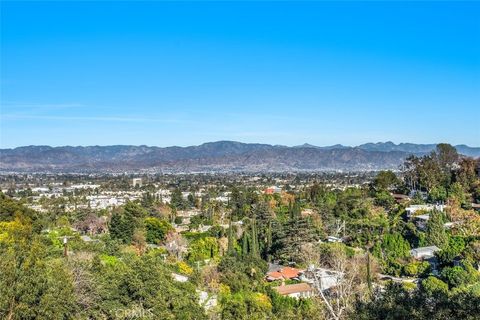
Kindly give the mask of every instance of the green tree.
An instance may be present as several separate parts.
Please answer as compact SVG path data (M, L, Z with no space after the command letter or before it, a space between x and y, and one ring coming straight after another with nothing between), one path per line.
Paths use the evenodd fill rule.
M186 203L184 199L181 191L179 188L175 188L172 193L171 196L170 206L174 209L179 210L185 210L186 208Z
M436 146L436 150L435 154L439 164L442 170L446 173L450 173L450 172L453 167L458 161L459 156L457 151L454 147L449 144L443 143L441 143Z
M112 239L120 240L125 244L130 244L132 241L134 233L136 228L140 226L142 219L147 215L147 211L137 203L129 201L124 206L120 211L114 211L110 220L109 229Z
M478 180L478 176L476 170L477 170L478 160L471 158L462 158L459 163L459 168L454 173L455 177L454 178L455 182L459 183L463 186L464 190L470 190L475 187L475 185Z
M429 199L432 201L446 201L447 199L447 192L444 186L436 186L431 189L429 193Z
M408 242L403 238L401 234L396 233L394 234L388 234L384 235L381 242L377 242L375 246L373 251L375 256L383 263L384 271L389 274L400 275L402 268L402 259L409 257L410 246Z
M421 159L419 164L416 169L418 173L419 184L427 190L428 192L441 184L444 178L440 167L438 162L431 156L426 156Z
M221 300L222 308L222 314L221 312L222 319L228 320L229 319L233 320L242 319L267 319L271 317L272 306L269 297L264 294L256 292L249 292L247 291L223 296Z
M198 296L193 285L189 283L182 283L174 281L171 276L171 271L163 264L161 256L147 254L139 257L133 255L125 256L115 264L97 264L94 270L95 278L99 285L99 306L102 316L97 318L116 319L120 316L131 317L131 310L144 313L144 318L161 319L206 319L203 308L198 304Z
M442 270L442 276L447 282L450 286L454 287L458 287L463 285L466 284L468 275L467 274L467 273L463 268L459 266L454 266L456 267L447 267Z
M382 191L376 192L375 195L375 204L379 206L381 206L388 210L389 210L393 208L395 204L395 200L391 194L387 191L383 190Z
M188 205L191 207L196 207L197 203L197 199L194 193L189 193L187 197Z
M119 240L126 244L130 244L132 240L136 225L135 220L132 215L126 215L121 212L113 212L110 222L109 227L110 236L114 239Z
M149 243L159 243L165 240L165 238L169 232L173 230L173 227L167 221L158 219L158 218L151 217L144 220L146 232L146 241Z
M423 280L422 280L421 284L422 288L427 294L431 296L437 294L446 294L448 291L448 286L446 283L436 277L430 276L429 277Z
M467 270L461 266L447 267L443 269L441 275L444 280L452 287L461 287L472 283L478 279L478 272L466 262L466 266L467 266L469 270Z
M449 198L454 199L459 203L462 204L469 204L469 201L467 201L467 196L462 185L458 182L454 182L456 183L451 184L448 191L449 197Z
M359 302L356 310L352 318L365 320L370 319L384 319L388 320L401 319L413 319L417 320L426 319L464 319L473 320L478 319L478 314L480 314L480 297L468 291L459 291L447 293L448 285L434 277L430 277L423 280L419 290L410 291L405 289L402 284L391 284L386 286L383 290L375 293L371 301L363 302Z
M308 218L294 216L283 224L276 224L275 232L272 247L272 255L284 262L301 261L302 249L303 245L317 240L318 238L313 229Z
M450 263L465 250L466 245L464 239L461 237L451 237L449 240L448 245L444 247L441 251L437 252L436 255L442 265L445 265Z
M205 237L199 239L193 240L190 244L187 256L188 261L192 262L201 261L208 259L216 259L219 255L219 247L217 239L213 237Z
M430 270L430 264L426 261L421 262L415 261L404 265L403 269L404 273L408 276L423 276L427 274Z
M39 235L34 233L29 219L18 217L12 222L0 222L0 318L5 319L64 319L73 318L76 313L75 297L71 277L65 270L66 268L62 260L48 260L48 252Z
M427 223L426 230L426 241L428 245L435 245L439 247L439 248L443 248L447 245L449 240L444 227L444 220L441 212L435 210L430 213L430 217Z
M375 178L373 182L373 186L377 191L381 191L382 190L387 191L396 187L400 182L396 175L391 171L389 170L387 171L380 171Z

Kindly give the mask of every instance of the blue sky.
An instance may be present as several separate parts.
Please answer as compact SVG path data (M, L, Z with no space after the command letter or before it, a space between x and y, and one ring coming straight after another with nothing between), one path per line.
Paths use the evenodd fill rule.
M319 145L341 144L351 145L380 141L427 143L444 142L480 146L480 2L132 2L41 2L37 1L23 2L1 1L1 93L0 146L4 148L25 145L86 145L141 144L162 146L199 144L207 141L226 140L291 145L307 143Z

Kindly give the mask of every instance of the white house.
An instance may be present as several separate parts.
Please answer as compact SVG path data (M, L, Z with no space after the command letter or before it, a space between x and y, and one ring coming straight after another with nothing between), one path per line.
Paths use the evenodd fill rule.
M421 259L423 260L428 259L434 257L434 253L440 250L441 249L436 246L430 246L426 247L423 247L415 248L411 250L410 251L411 256L412 256L416 259Z
M316 268L312 265L305 271L301 274L300 279L302 281L311 284L318 282L322 291L327 290L339 284L342 280L344 276L343 273L337 271L320 268Z

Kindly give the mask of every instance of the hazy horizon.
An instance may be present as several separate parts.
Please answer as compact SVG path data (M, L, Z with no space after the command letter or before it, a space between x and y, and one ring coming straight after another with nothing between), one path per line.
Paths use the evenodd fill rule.
M142 146L151 147L165 148L170 147L179 147L183 148L203 145L203 144L223 142L230 142L246 144L262 144L274 146L293 147L298 147L307 144L316 147L330 147L338 145L340 146L354 148L362 145L371 143L374 144L389 143L393 143L397 146L403 144L428 145L436 145L440 143L447 143L455 146L464 145L471 148L480 148L480 145L470 145L461 143L459 144L453 144L444 141L440 142L428 143L422 143L400 142L397 143L392 141L368 141L355 145L349 145L338 143L327 145L318 145L306 142L300 144L294 145L279 144L269 143L250 142L231 140L218 140L214 141L206 141L198 144L174 145L158 145L136 144L122 144L90 145L72 145L74 144L66 145L23 145L11 147L0 147L0 149L12 149L24 147L38 146L59 147L101 147L124 146L133 146L138 147Z

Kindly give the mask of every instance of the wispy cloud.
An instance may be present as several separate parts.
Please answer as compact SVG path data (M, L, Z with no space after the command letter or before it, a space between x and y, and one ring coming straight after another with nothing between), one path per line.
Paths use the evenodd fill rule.
M155 118L133 117L127 117L105 116L57 116L27 115L7 114L0 117L5 120L9 119L16 120L38 120L79 121L85 121L108 122L127 122L150 123L187 123L188 121L181 120L177 119L172 119L164 118L166 119Z
M86 106L80 103L58 103L54 104L50 103L44 104L35 103L15 102L4 101L0 103L1 108L10 109L61 109L78 108Z
M72 112L70 109L84 109L88 110L111 109L115 109L104 107L87 105L80 103L71 102L67 103L34 103L3 101L0 105L0 118L3 120L35 120L58 121L79 121L102 122L119 122L142 123L161 123L192 124L197 123L180 117L167 117L163 118L157 117L143 117L124 115L86 115L88 116L78 115L79 111L86 113L82 110L76 110Z
M20 117L39 116L44 115L53 114L66 111L86 107L80 103L31 103L21 102L1 101L0 104L0 116L2 119L8 117Z

